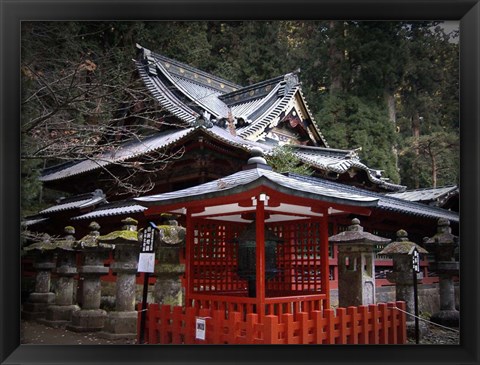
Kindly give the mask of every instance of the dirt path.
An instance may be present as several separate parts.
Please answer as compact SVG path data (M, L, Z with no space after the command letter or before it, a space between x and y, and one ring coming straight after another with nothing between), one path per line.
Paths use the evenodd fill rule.
M21 321L21 344L41 344L64 345L114 345L135 344L136 340L109 340L98 337L95 333L78 333L59 328L52 328L39 323L35 321Z

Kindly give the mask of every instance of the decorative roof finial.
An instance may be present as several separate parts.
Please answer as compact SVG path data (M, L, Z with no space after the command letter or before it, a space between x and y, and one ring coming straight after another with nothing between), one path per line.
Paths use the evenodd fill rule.
M260 165L268 166L267 162L264 157L264 153L262 149L259 147L253 147L250 152L252 157L250 157L248 161L248 165L258 165L256 166L257 168L259 164Z

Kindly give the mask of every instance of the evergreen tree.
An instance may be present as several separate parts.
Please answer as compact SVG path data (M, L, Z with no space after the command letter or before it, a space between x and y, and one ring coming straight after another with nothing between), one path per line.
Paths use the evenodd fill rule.
M302 162L297 156L294 152L294 147L289 145L284 145L275 147L270 154L266 157L267 163L271 166L273 170L279 173L287 173L285 172L295 173L303 175L312 175L313 170L304 164Z

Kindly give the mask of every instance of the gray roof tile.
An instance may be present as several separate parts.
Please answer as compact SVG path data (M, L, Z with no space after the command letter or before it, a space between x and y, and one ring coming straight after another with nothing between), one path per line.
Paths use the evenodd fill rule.
M359 193L355 193L340 191L330 187L321 186L308 181L304 181L277 173L266 169L256 168L253 169L241 171L220 179L193 187L172 192L167 193L135 198L136 201L147 206L154 205L164 205L208 198L218 196L225 196L251 188L262 185L273 185L277 190L287 192L293 195L335 203L339 203L363 206L373 206L377 204L378 198L369 196Z
M448 187L431 188L419 189L406 191L398 193L389 193L388 195L392 197L399 198L404 200L413 201L423 201L428 202L440 199L446 195L458 193L458 186L446 186Z
M290 176L303 180L309 181L318 185L341 191L346 193L359 194L376 198L378 198L378 206L374 209L397 212L410 215L437 219L441 217L453 222L459 222L459 214L455 212L450 211L436 207L430 206L423 204L409 201L394 197L389 194L382 194L365 190L351 186L313 177L298 175L294 174L290 174Z

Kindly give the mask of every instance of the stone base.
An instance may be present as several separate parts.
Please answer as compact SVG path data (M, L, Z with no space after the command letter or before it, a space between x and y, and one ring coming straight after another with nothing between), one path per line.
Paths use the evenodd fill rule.
M107 312L101 309L83 309L72 313L71 323L65 327L69 330L76 332L95 332L100 331L104 328L105 320L107 316Z
M183 306L185 303L183 290L181 282L179 279L163 279L158 277L154 289L154 299L156 303L174 306Z
M55 294L50 292L46 293L31 293L26 303L24 303L22 313L22 318L26 320L34 320L45 317L46 313L47 307L54 303L55 299Z
M47 308L45 318L40 320L41 323L54 328L63 327L67 325L71 320L73 312L80 310L80 308L76 305L61 306L57 305L52 305Z
M43 293L39 293L33 292L35 293L31 293L28 299L28 303L39 303L54 304L55 300L55 294L51 292Z
M137 311L129 311L127 312L111 312L109 313L105 323L104 331L99 332L98 336L103 338L112 339L119 339L123 338L128 339L133 339L137 338L137 321L138 315Z
M429 329L428 325L424 322L420 320L419 321L419 340L423 338L424 336L428 334L429 330ZM406 323L407 333L407 337L410 338L415 338L415 322L413 321L407 321Z
M451 327L459 327L460 317L460 312L456 310L442 310L438 312L432 315L433 316L429 319L433 322L444 326Z

